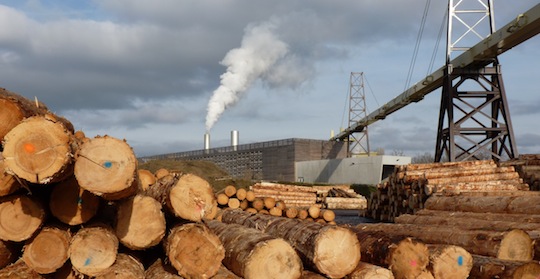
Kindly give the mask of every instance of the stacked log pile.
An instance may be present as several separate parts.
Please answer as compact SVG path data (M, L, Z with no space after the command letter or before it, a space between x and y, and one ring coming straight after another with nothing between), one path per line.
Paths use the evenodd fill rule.
M302 208L308 208L313 205L317 203L317 190L311 187L305 186L300 186L283 184L266 182L262 182L254 184L249 188L255 193L255 197L263 198L268 197L274 198L276 200L280 200L284 201L287 205Z
M401 214L412 214L416 211L423 208L426 201L431 195L447 195L463 193L483 193L488 192L505 194L529 190L527 186L512 166L499 166L492 160L477 161L455 162L423 164L412 164L396 167L394 173L385 181L377 186L377 191L373 192L369 198L367 208L364 212L364 216L382 221L392 221Z
M313 186L313 188L317 190L318 197L320 198L319 202L321 202L325 208L330 209L347 209L364 210L367 206L367 199L361 195L356 193L349 185L333 185L331 186Z
M532 191L540 191L540 154L521 154L518 158L506 161L500 163L501 166L510 166L514 167L524 181L526 183L527 183Z
M314 221L320 223L324 223L335 224L335 214L333 210L325 209L321 209L320 204L312 204L308 207L291 206L286 202L282 200L277 200L272 196L257 196L254 191L241 188L237 188L233 185L228 185L222 190L216 193L216 199L220 209L240 209L251 213L268 214L274 216L283 216L283 217ZM218 212L218 220L220 215Z

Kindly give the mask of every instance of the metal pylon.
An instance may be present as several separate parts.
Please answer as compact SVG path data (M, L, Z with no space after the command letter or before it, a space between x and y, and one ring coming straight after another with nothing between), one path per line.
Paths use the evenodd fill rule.
M353 126L357 122L361 119L366 117L367 113L364 90L364 76L363 72L351 72L350 78L349 95L349 127ZM361 131L357 131L349 135L347 140L348 152L348 158L357 155L370 155L369 139L368 132L368 128L367 126Z
M507 100L498 59L494 58L490 65L483 67L473 65L464 69L450 63L455 52L466 50L495 31L492 0L461 0L457 1L449 0L448 11L447 50L445 79L443 83L435 155L435 161L461 161L475 159L493 159L498 160L518 157ZM458 25L453 25L454 20Z

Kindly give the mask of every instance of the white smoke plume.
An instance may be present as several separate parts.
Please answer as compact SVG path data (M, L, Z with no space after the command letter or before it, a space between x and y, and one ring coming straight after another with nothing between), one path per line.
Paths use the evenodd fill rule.
M208 103L206 121L206 130L209 131L227 108L237 103L239 100L256 80L263 77L271 72L278 62L286 56L289 51L288 44L279 39L275 33L280 23L274 19L260 24L248 26L245 31L240 47L230 50L220 63L228 68L221 76L221 84L214 92Z

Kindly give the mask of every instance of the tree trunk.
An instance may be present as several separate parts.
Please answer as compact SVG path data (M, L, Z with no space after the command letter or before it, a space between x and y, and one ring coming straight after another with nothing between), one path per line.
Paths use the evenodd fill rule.
M464 279L468 278L473 264L473 259L470 253L461 247L452 245L439 245L429 244L428 247L430 254L429 258L430 262L427 269L433 274L436 279L458 279L462 278Z
M540 196L534 195L529 195L525 196L484 196L486 197L452 196L448 197L442 196L432 196L428 198L425 204L425 209L435 210L456 211L461 211L483 213L487 212L492 213L529 214L540 214Z
M64 223L73 226L85 223L95 216L99 208L101 199L90 192L81 188L73 175L72 177L56 184L55 184L49 199L49 207L51 211L51 214Z
M443 244L460 246L471 253L495 257L502 259L528 261L532 260L533 256L533 242L530 236L522 230L513 230L505 232L501 232L482 230L476 230L472 231L451 227L435 227L426 225L404 224L363 224L356 226L357 229L365 231L384 231L385 234L403 235L403 234L415 237L426 243L433 244Z
M58 227L45 227L33 238L25 245L23 252L22 258L29 267L41 274L49 274L54 272L63 266L69 257L68 253L71 236L67 229L62 229Z
M240 207L240 201L236 198L229 198L228 202L227 204L229 208L231 208L235 209Z
M240 189L237 189L236 196L240 201L242 201L246 199L247 193L246 189L242 188L238 188Z
M111 228L104 226L93 225L81 229L74 235L70 244L69 253L70 259L74 269L83 274L90 276L96 276L114 264L117 256L118 244L119 246L118 240Z
M167 200L167 204L169 208L176 216L186 220L197 222L201 221L204 218L208 219L211 214L216 206L213 189L207 181L200 177L193 174L185 174L179 177L177 182L170 190Z
M227 206L229 201L229 197L226 194L222 193L218 193L216 199L217 199L217 203L222 206Z
M146 279L182 279L182 277L178 275L176 269L169 264L164 263L164 261L160 258L158 258L155 262L150 265L145 272Z
M301 257L304 262L319 272L331 278L340 278L352 272L360 259L360 245L354 233L348 229L335 226L327 226L312 222L304 222L300 220L273 216L269 215L251 214L238 210L224 210L222 218L223 222L241 224L250 227L258 229L275 237L283 238L289 242L294 247Z
M313 205L309 207L308 212L310 217L314 219L318 218L320 213L320 207L316 205Z
M24 120L5 135L3 145L4 166L9 173L32 183L41 184L46 184L60 181L72 175L73 171L73 159L74 149L73 144L74 138L73 133L66 128L63 123L49 116L34 116Z
M229 197L231 197L235 195L237 190L236 190L235 186L231 185L229 185L224 188L223 193L224 193Z
M286 209L285 213L286 217L291 218L296 218L298 214L298 209L295 207L290 207Z
M245 278L300 278L302 271L302 264L300 259L293 248L283 239L274 237L255 229L242 226L238 224L226 224L216 221L210 221L206 224L214 233L218 235L224 247L227 252L223 262L225 266L239 276Z
M80 186L89 191L108 200L117 200L131 196L137 192L139 185L137 175L137 160L131 148L125 141L107 136L96 137L82 144L80 147L75 164L75 175Z
M36 231L38 231L43 223L45 216L44 210L41 204L37 202L34 198L24 195L11 195L0 199L0 239L18 242L26 240L32 237Z
M138 169L137 174L138 172L138 177L140 181L141 187L143 191L155 184L157 180L154 174L148 170L142 169Z
M540 278L540 265L536 262L526 262L503 260L490 257L475 255L473 255L473 266L470 273L470 278L479 279L493 279L491 278L510 279Z
M391 279L395 278L393 274L389 269L363 262L359 262L359 263L355 270L344 278L349 279L369 279L373 278L382 279Z
M396 278L415 278L425 271L429 261L429 254L427 246L422 242L416 239L410 237L405 234L390 234L385 231L367 231L357 227L352 227L351 230L355 232L361 246L360 250L362 253L361 259L364 262L383 267L388 267L393 273Z
M94 278L96 279L145 279L145 270L143 264L131 256L126 254L120 253L116 256L116 260L113 265L108 268L99 275Z
M179 275L186 278L209 278L216 274L225 256L225 251L222 244L217 236L208 229L205 225L194 223L186 223L188 224L178 225L173 228L166 239L164 243L165 250L171 264L178 272Z
M152 247L160 243L164 236L166 231L166 222L165 217L162 211L162 207L160 203L152 197L142 195L138 195L121 201L118 205L115 232L120 242L130 249L136 250L140 250Z
M432 210L424 209L416 212L415 211L415 215L420 216L429 216L448 217L459 218L476 219L488 221L503 221L521 223L540 223L540 215L524 214L491 213L487 212L488 213L465 212L457 211L450 211Z

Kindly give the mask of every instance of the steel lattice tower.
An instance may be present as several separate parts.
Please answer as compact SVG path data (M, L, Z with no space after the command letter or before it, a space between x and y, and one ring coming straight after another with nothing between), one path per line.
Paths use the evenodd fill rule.
M363 72L351 72L349 85L349 126L353 125L363 118L367 116L367 113L364 90L364 76ZM352 157L354 155L365 155L369 156L370 152L368 130L367 126L363 130L352 133L348 136L347 144L348 148L348 157Z
M501 73L501 68L496 57L491 59L490 64L486 66L472 64L466 67L462 67L450 63L453 54L466 51L481 40L495 32L493 6L493 0L449 0L448 11L446 67L442 90L435 158L436 163L443 160L459 161L491 158L497 160L514 158L518 156L511 122L509 109Z

